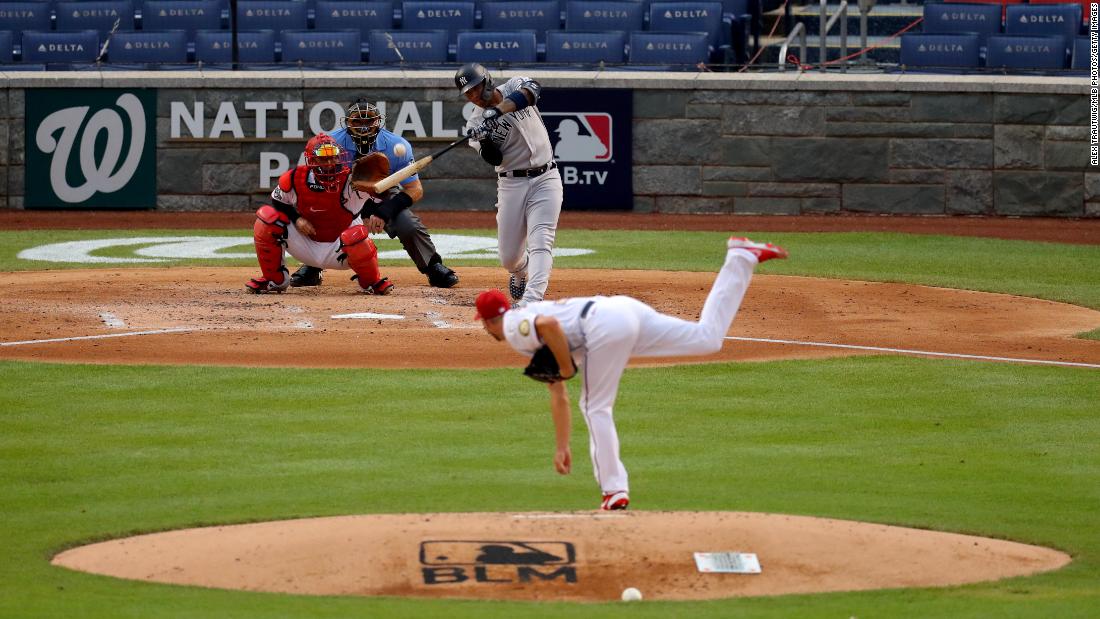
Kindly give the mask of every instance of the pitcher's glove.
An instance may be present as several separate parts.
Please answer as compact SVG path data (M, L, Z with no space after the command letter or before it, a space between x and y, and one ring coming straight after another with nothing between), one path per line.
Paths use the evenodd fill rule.
M532 357L530 362L524 370L524 375L536 381L547 383L553 383L567 380L561 376L560 368L556 359L553 353L546 344L536 351ZM573 374L575 377L577 368L573 362Z
M390 162L384 153L373 152L368 155L357 159L354 163L351 176L351 185L353 189L374 195L374 184L390 175Z

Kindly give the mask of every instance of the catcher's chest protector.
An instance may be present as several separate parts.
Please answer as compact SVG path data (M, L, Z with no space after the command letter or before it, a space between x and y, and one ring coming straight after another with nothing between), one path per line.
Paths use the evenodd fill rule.
M292 175L292 186L297 198L297 208L300 214L312 223L317 232L312 239L319 242L332 242L339 238L341 232L348 228L354 218L354 214L345 207L345 195L348 172L342 173L339 178L339 192L327 192L319 185L308 181L308 166L298 166L294 171L287 173Z

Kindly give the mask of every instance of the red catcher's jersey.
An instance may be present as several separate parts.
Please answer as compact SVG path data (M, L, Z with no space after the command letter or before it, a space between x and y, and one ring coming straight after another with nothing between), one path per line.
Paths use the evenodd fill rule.
M342 173L339 178L340 191L327 193L312 177L307 166L298 166L280 176L278 184L272 193L272 198L296 207L300 215L309 221L317 231L309 238L319 242L331 242L337 240L342 232L347 229L368 198L367 194L361 194L353 189L348 182L350 171Z

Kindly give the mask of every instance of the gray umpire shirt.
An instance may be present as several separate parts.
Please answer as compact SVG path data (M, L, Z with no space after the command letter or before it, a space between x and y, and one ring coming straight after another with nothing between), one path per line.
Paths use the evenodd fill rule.
M536 104L499 117L498 128L493 132L492 139L500 148L503 156L501 164L495 167L497 172L540 167L552 161L553 156L550 140ZM532 78L516 76L495 89L506 98L526 85L533 83ZM476 107L466 124L466 130L481 126L484 108ZM480 153L480 143L475 140L469 140L470 145Z

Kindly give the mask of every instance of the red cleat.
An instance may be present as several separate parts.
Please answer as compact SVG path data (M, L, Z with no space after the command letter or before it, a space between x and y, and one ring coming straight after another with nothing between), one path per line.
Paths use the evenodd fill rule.
M604 511L621 510L627 510L629 503L629 498L627 492L623 491L619 491L611 493L605 494L604 493L600 509Z
M788 257L788 252L784 249L771 243L759 243L743 237L730 237L727 244L728 249L743 249L755 255L760 263L764 262L771 259L784 259Z

